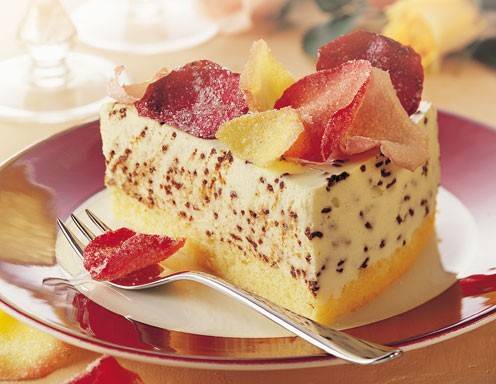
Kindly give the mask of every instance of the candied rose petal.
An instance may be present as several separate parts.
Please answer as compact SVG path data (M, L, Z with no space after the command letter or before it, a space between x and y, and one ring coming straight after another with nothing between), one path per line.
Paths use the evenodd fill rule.
M474 274L458 280L458 283L464 296L477 296L486 294L492 292L496 292L496 274Z
M28 325L0 310L0 383L23 383L25 379L34 382L57 370L74 363L74 357L81 355L74 347L68 345L49 334L35 329Z
M340 68L322 71L308 75L287 88L279 100L275 104L276 109L290 106L297 110L304 123L305 130L285 154L286 157L318 162L325 160L322 156L321 149L322 138L326 125L335 113L350 104L369 76L370 68L370 63L363 61L354 61L345 64Z
M339 37L323 46L319 49L317 65L317 70L332 69L350 60L368 60L373 66L388 72L400 102L409 115L417 111L422 95L424 75L420 55L411 48L379 34L365 31L355 31L355 32Z
M86 371L67 382L66 384L144 384L139 375L121 366L114 357L108 356L103 356L88 366Z
M200 60L188 64L171 72L157 81L149 84L143 97L135 103L139 114L173 126L197 137L210 139L214 138L218 128L222 123L244 114L248 112L248 107L244 97L239 87L240 74L232 72L208 60Z
M382 153L396 164L412 171L427 161L428 155L427 134L423 128L413 123L405 113L396 95L389 76L385 71L375 68L371 68L370 79L366 82L350 105L334 115L324 133L322 143L322 154L325 159L354 155L379 147ZM337 132L340 138L336 136Z
M184 245L184 239L175 240L165 236L142 234L138 233L126 228L121 228L114 231L107 232L97 237L88 244L84 251L84 267L95 280L112 280L123 277L131 273L157 263L167 258L173 254Z
M120 278L114 279L113 282L120 285L134 286L149 283L158 279L164 270L164 266L163 268L160 264L153 264L145 267L136 271L134 271Z
M265 41L261 39L252 44L249 57L240 76L240 87L245 95L248 104L251 111L264 111L272 109L275 101L280 98L285 89L294 83L294 78L273 55L270 49Z
M107 92L110 97L121 103L128 104L132 104L141 98L144 94L148 85L152 82L157 80L171 72L166 68L162 68L155 74L153 79L147 82L128 84L121 84L120 78L125 68L122 64L114 69L114 76L109 81L107 85Z
M387 157L400 166L412 170L426 161L428 157L426 132L411 121L400 104L387 72L374 68L367 60L357 60L345 63L334 69L320 71L302 79L287 89L281 98L276 103L276 109L289 105L297 110L305 125L305 130L285 155L307 161L321 162L339 158L344 158L359 154L378 147Z
M264 167L280 159L285 152L295 141L304 129L303 124L297 112L289 107L280 109L248 114L224 123L220 128L216 135L219 140L228 146L235 156L251 162L256 165Z

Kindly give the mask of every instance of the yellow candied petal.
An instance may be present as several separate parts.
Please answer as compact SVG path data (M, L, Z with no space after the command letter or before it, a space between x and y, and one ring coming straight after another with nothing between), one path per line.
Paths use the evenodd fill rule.
M256 165L264 167L277 160L288 150L304 129L303 125L296 111L289 107L278 110L273 110L245 115L226 122L220 127L216 135L219 140L228 146L233 153L238 157L250 161Z
M0 312L0 337L9 333L17 329L20 324L17 320L6 313L1 311Z
M31 327L0 311L0 377L4 379L20 380L23 379L33 379L42 377L61 367L68 365L78 357L76 348L67 345L50 335Z
M273 56L266 42L262 39L253 43L248 60L241 74L240 81L240 86L246 97L248 105L251 111L265 111L273 108L275 102L290 85L294 83L294 78Z

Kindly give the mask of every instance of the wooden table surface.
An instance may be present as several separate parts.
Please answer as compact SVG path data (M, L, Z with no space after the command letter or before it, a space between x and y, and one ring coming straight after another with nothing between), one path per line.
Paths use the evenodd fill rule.
M160 367L125 361L125 365L139 372L147 384L158 383L311 383L453 383L496 383L496 321L469 333L435 345L407 353L401 358L385 365L366 367L345 365L336 367L266 372L226 372ZM145 57L97 50L75 43L75 50L100 55L118 63L125 64L134 80L144 80L160 66L171 67L200 58L209 58L235 70L240 70L247 56L248 50L253 40L263 37L268 42L276 56L297 76L311 72L314 68L314 62L302 53L300 42L303 28L299 25L280 29L265 26L240 35L218 37L200 47L171 54L154 55ZM496 71L470 61L452 59L444 63L440 72L426 75L424 98L432 101L440 108L461 114L496 127ZM20 124L0 122L0 161L32 143L40 140L73 124L48 125ZM0 60L21 52L15 40L15 29L26 7L27 0L21 0L10 3L0 14ZM89 354L77 364L61 370L33 383L59 383L75 372L80 371L95 355Z

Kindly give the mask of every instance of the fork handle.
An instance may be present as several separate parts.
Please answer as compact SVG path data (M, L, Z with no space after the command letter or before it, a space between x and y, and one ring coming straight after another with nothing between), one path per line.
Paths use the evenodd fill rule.
M207 273L190 271L181 272L167 276L168 282L186 280L197 282L210 287L227 295L246 305L287 330L326 352L349 362L366 365L389 361L401 355L401 350L366 341L352 336L344 332L320 325L314 321L279 306L257 295L236 287L224 280ZM154 286L152 281L149 286Z

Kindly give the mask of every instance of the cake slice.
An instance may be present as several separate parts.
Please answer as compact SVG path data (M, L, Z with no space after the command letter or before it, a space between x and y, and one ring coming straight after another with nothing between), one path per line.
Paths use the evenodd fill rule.
M186 239L186 252L209 270L235 284L305 316L327 324L367 302L408 269L433 234L437 190L439 182L439 154L436 113L429 103L420 103L423 75L419 54L384 36L366 32L342 36L319 50L318 71L296 80L276 61L265 43L255 42L243 73L237 74L207 60L196 61L169 72L147 85L143 94L105 105L101 111L101 132L106 163L105 182L111 194L117 216L133 229Z
M429 162L412 172L395 165L382 155L369 156L361 160L337 161L325 166L306 165L295 174L290 171L258 167L233 155L227 147L218 141L202 139L138 114L134 106L108 102L101 110L101 133L107 166L105 180L112 196L116 215L136 230L187 238L188 251L197 253L213 272L237 285L308 317L326 323L366 302L407 270L432 234L439 172L436 113L428 103L422 103L418 112L412 116L413 121L428 132Z

